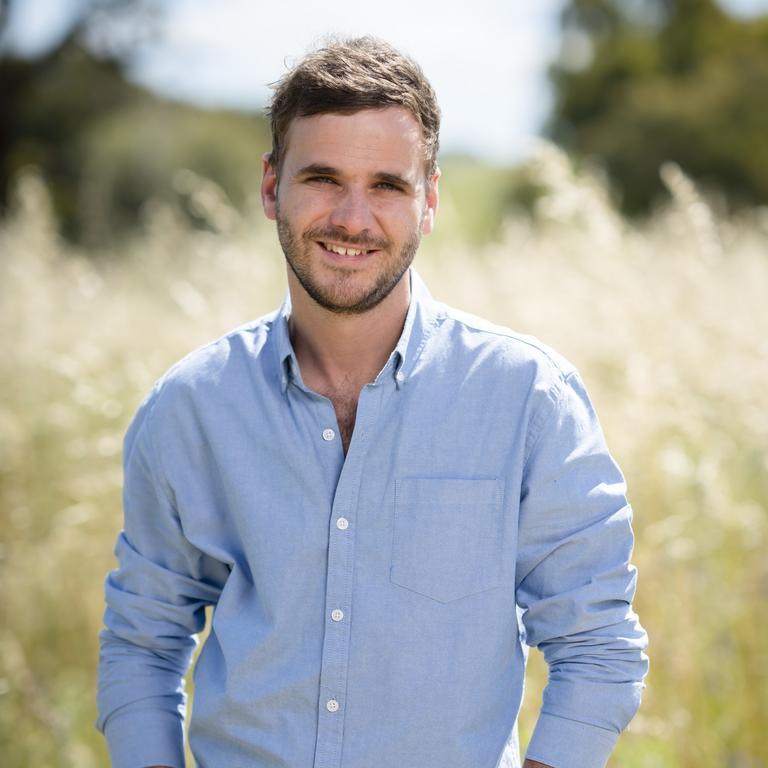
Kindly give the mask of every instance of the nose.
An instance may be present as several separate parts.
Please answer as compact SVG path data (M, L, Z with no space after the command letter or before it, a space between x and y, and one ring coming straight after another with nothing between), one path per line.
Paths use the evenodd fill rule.
M332 225L345 230L351 235L359 234L365 231L372 231L375 227L375 220L365 190L351 187L345 190L337 200L330 219Z

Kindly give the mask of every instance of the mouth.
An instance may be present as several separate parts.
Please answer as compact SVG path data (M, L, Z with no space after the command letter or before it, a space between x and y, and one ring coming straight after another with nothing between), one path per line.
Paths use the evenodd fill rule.
M334 261L342 261L345 263L353 263L365 260L368 257L378 251L378 249L368 249L356 247L348 245L342 245L325 241L315 241Z

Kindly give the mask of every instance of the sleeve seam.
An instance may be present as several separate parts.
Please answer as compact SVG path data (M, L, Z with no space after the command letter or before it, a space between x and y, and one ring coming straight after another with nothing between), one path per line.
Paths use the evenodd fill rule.
M567 377L559 376L545 394L552 405L551 410L545 414L542 413L543 406L536 413L532 419L530 437L527 444L523 460L523 477L527 472L528 464L530 457L539 441L544 433L546 427L558 411L562 399L564 387L563 386L567 381Z
M526 449L523 461L523 477L526 474L529 460L531 455L545 432L546 427L558 411L561 404L566 386L570 386L570 381L572 377L578 376L578 371L573 369L566 374L562 374L556 380L552 387L548 390L547 395L553 404L552 410L542 419L533 418L535 422L532 429L533 435L530 443Z
M147 434L147 442L149 450L149 468L152 476L161 488L166 500L177 516L179 514L176 506L175 495L168 482L160 460L155 441L152 428L152 419L157 399L154 401L145 421L144 428ZM157 392L157 398L161 397L162 391L162 383Z

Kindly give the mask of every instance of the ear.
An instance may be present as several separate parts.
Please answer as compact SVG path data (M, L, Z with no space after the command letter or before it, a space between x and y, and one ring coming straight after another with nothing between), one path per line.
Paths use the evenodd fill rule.
M436 214L439 202L438 182L441 175L439 167L428 181L427 184L425 200L425 206L422 218L421 229L423 234L428 234L432 232L434 227Z
M263 208L266 216L270 219L275 220L277 215L277 186L278 180L276 170L272 162L272 156L271 152L267 152L262 157L262 166L263 176L261 184L261 196Z

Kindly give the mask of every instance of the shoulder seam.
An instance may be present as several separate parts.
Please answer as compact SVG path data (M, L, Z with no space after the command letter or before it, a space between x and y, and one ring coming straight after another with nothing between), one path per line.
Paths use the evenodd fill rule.
M552 407L547 413L543 413L543 408L540 408L532 420L531 428L528 434L523 460L523 476L527 475L527 467L530 456L544 433L546 427L558 410L568 378L571 374L567 376L555 379L552 385L547 392L547 399L551 403Z
M141 432L146 432L146 438L149 455L149 471L162 490L162 492L171 508L177 513L174 493L172 488L168 482L159 457L153 433L152 424L155 407L162 391L162 378L154 389L154 395L148 404L149 409L145 416L136 440L140 440Z
M485 333L510 340L534 349L546 358L559 375L563 382L576 371L575 365L571 370L565 370L550 353L544 344L540 342L536 343L525 338L518 332L495 323L491 323L495 328L481 327L455 315L447 305L442 304L441 311L443 316L461 325L471 331L481 333Z
M146 432L147 447L151 456L150 470L155 480L159 483L168 502L175 510L175 501L172 487L168 484L156 445L153 433L153 421L155 408L165 391L171 375L190 357L201 352L210 347L243 332L254 332L261 326L270 327L274 319L275 311L242 324L192 350L167 368L165 372L156 379L149 393L145 399L148 410L139 429L136 439L138 441L142 432Z

